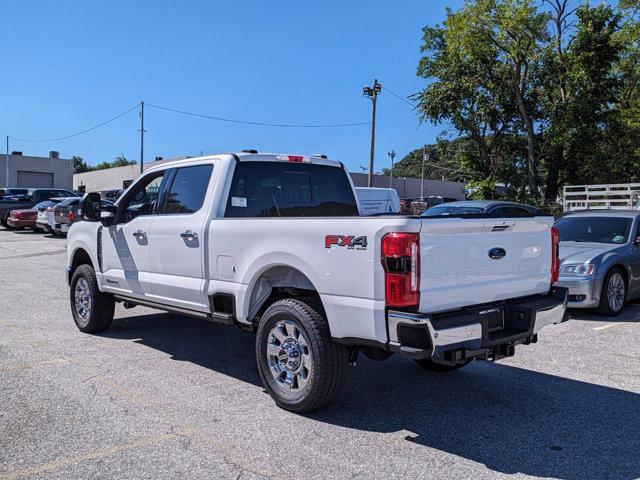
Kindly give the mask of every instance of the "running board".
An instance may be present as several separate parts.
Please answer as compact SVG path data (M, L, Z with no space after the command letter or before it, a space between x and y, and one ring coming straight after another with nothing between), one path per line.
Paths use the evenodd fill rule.
M212 314L210 313L193 310L157 303L152 301L134 298L115 294L114 298L127 304L127 308L131 308L138 305L145 306L163 311L181 314L202 319L224 324L231 325L235 324L235 317L233 314L229 314L216 312Z

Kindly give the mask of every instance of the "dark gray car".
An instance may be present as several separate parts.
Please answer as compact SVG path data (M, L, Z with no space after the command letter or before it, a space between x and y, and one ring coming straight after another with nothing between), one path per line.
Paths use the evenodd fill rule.
M600 313L607 315L617 315L622 309L626 301L640 296L640 239L639 222L640 212L620 210L591 210L568 214L557 221L556 225L560 231L560 277L557 285L569 288L569 308L597 308Z
M476 214L499 215L509 216L514 215L535 215L539 213L537 208L529 205L511 202L488 200L469 200L465 201L455 201L434 206L426 210L422 215L427 217L436 216L448 216Z

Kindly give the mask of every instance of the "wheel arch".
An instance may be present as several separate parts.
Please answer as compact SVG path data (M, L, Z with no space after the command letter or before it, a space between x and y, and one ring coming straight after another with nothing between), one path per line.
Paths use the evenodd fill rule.
M300 296L317 298L318 305L321 309L320 314L326 316L325 310L317 286L307 273L296 266L283 263L265 265L254 274L248 286L242 311L247 322L254 322L269 305L282 298Z
M74 272L80 265L87 264L91 266L95 271L95 265L93 260L88 252L88 249L82 246L78 246L71 253L68 267L67 278L69 284Z

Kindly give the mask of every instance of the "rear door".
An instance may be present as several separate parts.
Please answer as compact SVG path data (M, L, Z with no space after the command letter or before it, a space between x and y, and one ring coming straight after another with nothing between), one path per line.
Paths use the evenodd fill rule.
M214 164L205 164L184 166L173 169L159 208L159 215L155 216L149 235L150 275L149 294L152 300L192 310L209 311L208 300L204 292L205 276L205 225L212 209L209 204L211 195L207 195L208 190L212 189L215 177Z
M550 227L554 220L550 217L518 218L433 218L423 218L420 236L421 294L420 311L429 313L547 292L550 287L551 249Z

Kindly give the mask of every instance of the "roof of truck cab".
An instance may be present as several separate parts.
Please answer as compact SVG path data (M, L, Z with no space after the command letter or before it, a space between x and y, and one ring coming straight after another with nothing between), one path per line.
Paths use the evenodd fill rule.
M292 156L301 156L308 160L311 164L319 164L339 167L343 166L341 162L314 155L307 155L284 153L259 153L234 152L230 153L224 153L195 157L191 157L183 159L166 162L150 167L149 171L163 168L193 164L199 163L203 161L214 159L218 159L237 160L242 162L249 161L262 161L283 162L277 157Z

